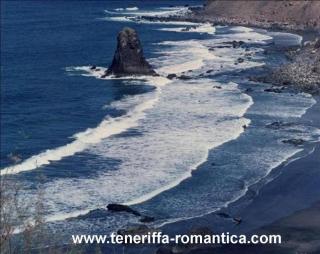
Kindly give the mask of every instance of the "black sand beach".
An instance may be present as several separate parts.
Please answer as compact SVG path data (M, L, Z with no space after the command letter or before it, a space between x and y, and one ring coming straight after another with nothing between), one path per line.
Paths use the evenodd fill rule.
M231 220L221 218L214 213L199 218L168 225L163 228L165 232L176 233L174 234L190 232L191 228L210 228L214 233L229 232L235 234L244 234L248 235L257 234L278 234L282 235L282 244L278 246L274 245L241 246L237 245L229 246L224 246L220 248L214 247L214 253L297 253L297 251L302 251L302 253L319 253L320 249L318 238L320 230L319 217L320 177L319 164L320 166L320 144L318 143L316 148L303 157L283 164L273 170L271 175L276 178L267 183L256 193L254 186L247 192L245 196L230 205L221 211L228 213L233 217L237 217L242 219L242 223L237 225ZM303 117L304 121L312 123L312 126L320 127L320 110L319 97L317 97L317 103L311 108L307 112ZM212 253L212 247L204 247L202 248L195 248L191 251L189 249L182 253Z

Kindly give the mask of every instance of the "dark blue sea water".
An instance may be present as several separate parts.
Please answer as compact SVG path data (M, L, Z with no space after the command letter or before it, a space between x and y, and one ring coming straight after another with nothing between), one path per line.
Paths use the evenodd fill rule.
M266 85L250 82L246 77L258 67L267 63L283 61L283 56L276 52L266 56L263 51L272 42L288 44L299 41L299 37L288 34L278 34L241 27L213 26L209 24L194 24L186 22L174 22L160 23L134 19L141 15L169 15L188 11L184 4L197 5L201 1L1 1L1 18L2 31L1 46L1 174L19 182L22 187L21 198L32 207L37 193L35 186L43 190L45 210L43 215L51 231L63 230L66 234L84 232L113 231L132 223L137 223L137 218L124 214L113 214L103 210L80 219L76 217L104 207L109 203L116 202L135 205L137 209L156 218L155 226L204 214L217 210L243 195L250 186L268 175L272 169L304 149L284 144L282 140L290 138L305 138L310 144L319 138L319 130L299 122L300 117L316 102L308 94L297 94L285 91L281 94L265 93ZM137 30L143 44L145 56L161 76L157 78L145 77L109 78L101 79L103 72L111 62L116 45L116 35L126 25ZM271 130L265 126L275 121L290 122L289 128ZM191 80L169 80L165 77L170 73L190 75ZM246 47L234 48L229 45L234 40L246 41ZM90 71L90 65L96 65L101 71ZM187 27L191 29L187 32L183 30Z

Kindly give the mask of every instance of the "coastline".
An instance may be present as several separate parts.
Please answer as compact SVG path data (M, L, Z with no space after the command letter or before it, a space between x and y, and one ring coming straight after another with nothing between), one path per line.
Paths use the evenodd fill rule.
M66 109L72 109L67 115L77 128L66 128L73 133L66 142L42 151L41 147L60 137L62 141L66 124L51 109L56 102L37 100L31 107L30 121L22 126L33 128L44 125L41 121L42 114L32 119L38 107L57 117L39 135L31 138L14 127L12 137L24 134L25 159L17 153L11 153L7 160L20 160L0 175L20 181L22 192L18 197L32 213L25 227L15 222L11 239L18 249L30 224L36 241L27 247L32 252L53 251L70 252L93 253L152 253L156 254L175 253L185 254L226 253L320 253L320 185L320 38L316 31L296 30L285 27L270 27L223 21L203 21L208 15L199 7L199 15L189 12L183 16L151 17L145 19L169 21L173 19L196 22L176 28L163 26L143 25L150 32L141 34L147 46L147 55L159 72L159 76L137 76L105 77L105 63L90 57L100 55L100 43L105 44L105 35L100 35L101 27L113 35L123 23L95 22L82 31L92 30L92 38L86 45L82 40L77 44L72 35L74 28L64 24L60 28L66 43L62 48L65 56L70 54L71 65L64 56L57 62L64 67L60 79L63 86L72 78L75 85L81 84L77 90L58 94ZM74 234L104 234L108 237L111 231L123 236L144 234L158 230L169 236L197 234L206 235L225 233L240 235L281 234L282 245L196 245L171 243L163 246L156 244L100 244L72 246L70 236ZM13 98L12 113L8 120L29 112L20 110L28 94L17 103ZM139 11L139 7L118 8L119 4L114 2L112 17L118 13L128 20L126 10ZM306 76L319 93L315 93L299 85ZM89 47L87 61L73 48ZM42 203L39 228L32 210L40 209ZM291 81L285 81L285 68L291 64L295 67L287 71ZM90 17L95 19L102 6L98 5ZM138 20L133 26L139 29L141 16L131 15ZM43 87L40 82L29 91L36 91ZM22 60L17 69L29 66ZM310 81L306 68L315 74ZM106 54L112 53L109 43L105 48ZM87 9L77 5L78 14ZM16 83L16 92L24 88ZM319 41L308 42L310 37ZM16 95L14 87L10 95ZM6 208L11 216L15 213ZM273 76L279 74L278 82ZM37 205L38 192L41 199ZM94 109L87 111L88 105ZM54 134L55 128L61 132ZM45 56L42 63L48 62ZM50 91L50 86L43 86Z
M220 248L214 247L196 247L189 253L209 253L214 248L216 253L242 253L246 250L255 251L259 251L259 253L271 253L276 250L286 251L290 248L298 248L299 244L291 245L288 241L297 241L302 238L303 234L309 231L312 232L313 228L308 227L310 221L316 220L316 217L311 216L309 211L314 211L320 205L316 205L319 201L320 191L317 187L320 183L320 174L318 167L320 160L320 144L318 141L315 148L312 152L299 158L289 158L288 161L273 169L269 176L275 175L275 178L263 185L259 191L255 190L253 185L244 196L220 210L229 214L233 217L240 217L243 221L240 225L236 225L230 220L222 218L213 213L204 216L166 225L161 229L168 234L186 233L195 228L208 228L216 233L229 232L232 234L283 234L283 245L279 246L274 246L270 245L266 246L240 246L236 245L230 246L224 246ZM320 112L320 97L316 97L317 103L310 108L302 118L304 121L313 122L313 126L320 127L320 120L318 116ZM299 214L306 220L300 224L301 230L294 234L294 223L289 229L284 222L291 221L295 223L299 222L295 214ZM318 247L311 244L307 244L308 248ZM320 230L320 226L317 224L317 230ZM319 252L320 248L316 248Z

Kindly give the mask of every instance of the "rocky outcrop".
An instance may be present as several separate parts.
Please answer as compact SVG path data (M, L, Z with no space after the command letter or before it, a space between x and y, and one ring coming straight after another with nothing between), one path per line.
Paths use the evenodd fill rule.
M290 139L286 140L283 140L282 142L287 144L291 144L295 146L299 146L304 144L305 141L302 139Z
M141 216L141 214L137 211L134 210L128 206L120 204L108 204L107 207L108 210L114 212L125 212L130 213L137 216Z
M112 204L108 204L107 207L108 211L115 212L124 212L132 214L136 216L141 217L139 221L143 223L150 223L156 220L155 219L155 218L151 216L143 215L139 212L133 209L129 206L120 204L115 204L116 203Z
M141 43L137 33L134 29L126 27L118 34L117 41L117 48L111 65L106 72L105 75L109 75L113 74L117 76L138 75L156 75L156 72L152 68L143 55L143 51Z
M268 28L273 27L278 27L290 29L320 29L320 1L316 1L310 0L300 1L256 0L207 0L205 7L202 11L194 14L194 16L200 16L204 19L214 21L212 22L235 24L259 26Z
M263 77L261 77L259 81L270 83L282 86L291 86L300 90L314 94L319 93L320 89L320 47L316 46L319 44L320 38L314 42L312 42L305 46L296 50L290 52L288 56L289 58L289 63L282 66L271 73Z

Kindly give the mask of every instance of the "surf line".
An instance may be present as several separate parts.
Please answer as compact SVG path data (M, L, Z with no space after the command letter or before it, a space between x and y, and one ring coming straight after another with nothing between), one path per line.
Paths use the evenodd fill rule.
M36 169L42 166L48 165L53 161L58 161L66 157L72 156L77 153L83 151L91 145L99 143L102 140L116 134L119 134L128 129L137 126L140 119L144 118L146 114L145 111L153 107L159 99L159 95L161 92L161 87L171 82L171 80L161 77L152 77L149 81L157 87L157 95L153 98L138 105L134 109L129 111L126 115L116 118L109 118L104 120L95 128L90 128L82 132L75 134L76 139L72 142L54 149L49 149L43 152L33 156L16 165L10 166L5 168L0 171L0 176L15 174Z

